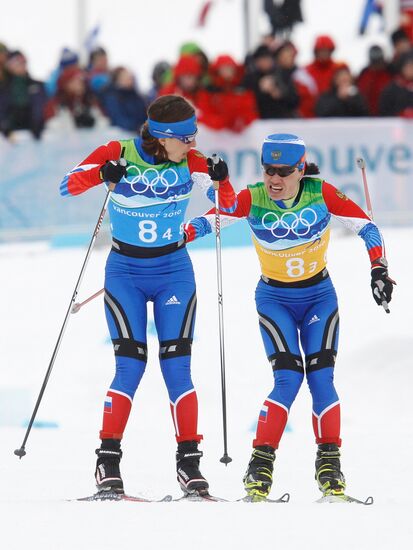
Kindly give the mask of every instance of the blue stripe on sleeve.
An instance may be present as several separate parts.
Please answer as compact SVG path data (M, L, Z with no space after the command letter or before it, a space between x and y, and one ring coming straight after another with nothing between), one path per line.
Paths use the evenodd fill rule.
M212 229L210 224L208 220L204 217L198 217L190 220L191 225L193 226L196 232L196 238L202 237L212 232Z
M70 195L68 188L68 183L69 177L67 174L62 181L59 189L61 195L64 196Z
M383 247L383 241L380 233L377 227L374 223L370 222L361 229L359 233L360 237L364 240L367 248L369 250L375 247Z

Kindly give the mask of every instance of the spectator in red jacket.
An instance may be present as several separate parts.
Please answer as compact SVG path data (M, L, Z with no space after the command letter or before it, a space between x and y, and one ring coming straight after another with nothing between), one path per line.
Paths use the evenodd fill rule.
M369 50L369 64L364 68L362 70L357 80L357 85L361 93L367 102L369 110L369 114L372 116L378 116L378 110L379 96L384 87L392 80L393 76L384 55L383 49L377 45L372 45Z
M209 96L208 107L204 106L201 118L201 122L217 130L226 129L236 132L240 132L254 120L258 118L256 103L254 94L241 85L244 74L244 68L236 63L234 59L228 55L220 55L210 66L210 76L211 84L208 88Z
M201 83L202 73L202 69L201 64L197 56L191 55L182 55L179 59L173 69L173 78L171 82L160 89L159 95L179 95L184 97L192 102L196 106L200 96L204 90Z
M379 114L382 116L399 116L407 118L413 118L413 50L402 55L399 61L399 72L395 79L384 88L379 99Z
M190 55L196 57L200 63L201 69L201 78L200 76L202 86L209 85L210 81L209 76L209 60L206 54L196 42L187 42L182 44L179 51L179 57Z
M317 86L318 94L320 94L328 91L330 87L333 75L337 69L344 64L333 60L332 56L335 49L335 44L329 35L321 35L316 38L314 46L314 61L306 66L306 71L311 75Z

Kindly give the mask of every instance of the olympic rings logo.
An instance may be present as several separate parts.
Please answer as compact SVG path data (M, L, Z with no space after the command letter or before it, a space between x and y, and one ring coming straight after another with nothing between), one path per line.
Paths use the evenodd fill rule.
M293 212L285 212L280 216L274 212L267 212L262 219L262 224L264 228L270 231L274 237L281 238L287 237L291 233L298 237L306 236L310 231L311 227L317 222L317 213L311 208L305 208L297 214Z
M138 194L143 194L150 188L155 195L164 195L169 189L177 184L179 178L177 172L171 168L168 168L160 172L153 168L148 168L143 171L137 166L132 165L127 168L127 180L134 192Z

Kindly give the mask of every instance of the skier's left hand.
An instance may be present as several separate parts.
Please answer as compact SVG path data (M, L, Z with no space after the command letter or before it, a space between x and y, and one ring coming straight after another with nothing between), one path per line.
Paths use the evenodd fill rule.
M208 157L207 159L208 173L213 181L224 181L228 176L228 167L225 161L217 155L213 153L212 157Z
M388 272L386 267L379 265L372 265L371 272L371 286L374 299L378 305L382 305L382 301L390 302L392 297L393 287L397 283L389 277Z

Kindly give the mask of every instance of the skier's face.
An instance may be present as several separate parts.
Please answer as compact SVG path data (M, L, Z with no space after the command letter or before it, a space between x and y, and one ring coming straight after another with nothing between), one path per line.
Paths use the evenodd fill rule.
M196 142L195 137L192 142L186 143L176 138L166 138L158 140L165 149L169 160L178 163L184 160L191 148L196 147Z
M303 170L299 170L296 166L291 173L289 169L293 168L286 165L277 165L265 165L263 174L265 186L268 194L272 200L287 200L295 197L298 192L299 183L303 174Z

